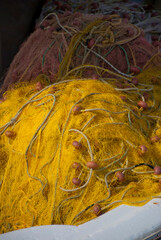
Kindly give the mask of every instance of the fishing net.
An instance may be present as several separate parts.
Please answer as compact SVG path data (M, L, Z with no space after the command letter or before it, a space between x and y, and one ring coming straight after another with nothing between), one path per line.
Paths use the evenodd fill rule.
M136 26L129 23L125 23L118 15L110 15L106 16L100 15L95 15L76 13L72 14L67 12L68 13L55 15L57 14L53 13L48 15L42 22L37 25L37 29L35 31L21 47L10 66L2 87L1 92L4 92L8 87L17 82L28 81L33 81L38 74L47 74L50 78L51 82L60 81L61 78L65 76L67 72L80 65L90 64L106 68L120 74L130 74L134 75L140 72L146 63L158 52L158 48L153 46L144 39L142 30ZM75 74L78 77L92 78L92 75L97 73L88 67L83 73ZM105 77L108 75L103 75L102 71L101 76Z
M145 70L137 76L137 80L117 75L123 86L122 90L114 84L119 80L114 77L106 79L65 79L60 82L49 85L49 77L43 74L38 75L36 79L30 83L25 82L20 84L16 84L12 90L6 92L1 100L0 117L0 183L0 197L1 201L0 212L0 229L1 233L33 226L55 224L67 224L78 225L88 221L122 204L141 206L153 198L160 197L161 151L160 139L161 135L160 121L161 117L160 85L161 75L160 68L156 66Z
M61 14L78 11L84 13L100 14L107 15L116 14L125 19L123 20L129 22L136 25L140 27L144 30L145 36L149 43L154 41L156 45L155 41L161 40L161 34L160 36L161 31L160 22L160 12L154 3L150 4L146 4L146 1L140 1L138 2L129 0L123 1L102 1L98 0L92 1L83 1L85 0L77 1L54 1L48 0L44 5L42 9L39 19L36 21L40 21L48 14L53 12Z

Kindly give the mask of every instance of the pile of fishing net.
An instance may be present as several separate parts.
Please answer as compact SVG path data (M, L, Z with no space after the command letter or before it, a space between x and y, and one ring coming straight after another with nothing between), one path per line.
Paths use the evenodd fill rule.
M74 12L78 11L83 13L94 14L99 14L108 15L117 14L126 21L141 27L144 31L146 39L150 42L154 42L155 45L158 44L161 39L160 12L157 7L152 4L146 4L146 1L140 1L138 2L130 0L122 1L99 1L101 0L89 1L84 0L78 1L56 1L48 0L44 5L41 12L39 19L36 21L40 21L50 13L54 12L59 14L63 14L69 12ZM161 48L161 41L160 46Z
M61 13L63 14L64 12L69 11L74 12L78 11L83 13L106 14L117 14L119 13L121 17L124 17L129 19L135 23L142 20L146 20L145 19L150 12L153 16L159 15L159 10L155 9L154 8L153 4L148 4L147 5L145 1L140 2L142 1L137 2L132 0L121 0L111 1L97 0L91 1L81 0L77 1L73 0L65 0L57 1L47 0L43 6L40 18L44 18L44 16L52 12Z
M59 224L69 224L78 225L88 221L122 204L141 206L153 198L160 197L161 151L161 129L160 125L161 117L161 74L160 67L152 67L148 67L136 77L128 78L120 75L105 79L75 78L67 78L57 83L49 84L49 77L41 73L34 81L16 84L12 90L6 92L1 100L0 117L0 197L1 201L0 210L0 233L38 225ZM118 80L122 85L122 89L115 87Z
M147 42L143 35L144 35L143 31L138 27L127 22L126 22L117 15L110 15L106 16L102 15L94 15L78 13L72 14L68 12L62 14L58 14L52 13L45 17L42 22L37 25L37 29L33 32L26 42L22 45L18 53L15 57L9 69L4 81L1 91L4 92L8 87L17 82L33 81L38 74L47 74L50 78L51 82L60 81L60 79L65 78L69 72L78 78L96 78L96 74L103 77L108 77L112 75L103 71L96 72L93 68L88 67L80 70L81 71L69 71L81 65L93 65L105 68L128 77L129 74L135 75L141 71L152 57L158 53L159 49Z

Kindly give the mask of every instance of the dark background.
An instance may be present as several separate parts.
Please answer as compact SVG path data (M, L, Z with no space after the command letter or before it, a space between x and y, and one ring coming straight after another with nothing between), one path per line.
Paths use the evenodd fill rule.
M39 16L41 11L44 0L0 0L0 78L0 82L2 82L8 67L13 59L13 58L18 51L20 46L22 43L33 30L34 32L35 21Z

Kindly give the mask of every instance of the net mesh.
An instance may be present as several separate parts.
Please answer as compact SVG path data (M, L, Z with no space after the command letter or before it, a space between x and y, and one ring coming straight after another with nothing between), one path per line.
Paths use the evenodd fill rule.
M59 14L51 13L42 22L37 25L37 29L31 35L26 42L24 42L15 58L10 66L2 87L1 92L4 92L8 87L17 82L33 81L38 74L47 74L50 78L51 82L59 81L68 71L80 65L89 64L107 68L118 73L122 72L126 74L130 74L134 75L140 71L141 71L145 64L158 52L157 48L148 43L144 37L141 29L129 23L125 23L118 15L110 15L106 16L100 15L95 15L76 13L68 16ZM89 78L95 73L92 69L88 69L82 74L74 76Z
M41 74L31 83L16 84L12 90L6 92L0 110L0 183L0 197L1 201L0 212L0 232L2 233L32 226L54 224L68 224L79 225L122 204L141 206L156 196L160 197L160 169L156 172L156 167L161 166L161 150L160 139L161 135L160 124L161 115L160 104L160 78L161 74L160 67L148 68L138 75L139 84L135 86L130 79L125 79L120 75L120 81L124 87L123 89L116 88L115 84L119 79L109 78L105 81L89 79L66 79L61 82L48 85L49 79L46 75ZM43 84L44 88L38 92L35 88L37 82ZM146 99L147 108L139 106L138 102ZM126 87L124 80L128 81L128 88L126 83Z

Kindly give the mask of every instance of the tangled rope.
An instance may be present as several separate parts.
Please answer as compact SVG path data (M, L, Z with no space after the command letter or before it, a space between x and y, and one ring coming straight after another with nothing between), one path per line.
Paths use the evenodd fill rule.
M129 87L125 87L120 89L115 86L116 79L112 78L104 79L66 79L48 86L48 78L44 75L38 75L35 83L19 85L13 90L5 93L0 112L1 120L0 132L1 136L0 143L1 159L0 163L3 170L0 174L0 196L1 200L0 223L1 233L26 227L48 224L73 224L77 225L87 221L123 203L137 206L141 206L153 198L160 197L160 176L161 172L160 151L160 139L161 135L160 126L160 81L160 68L148 69L139 75L137 84L134 85L131 78L127 79ZM124 85L124 78L122 83Z

